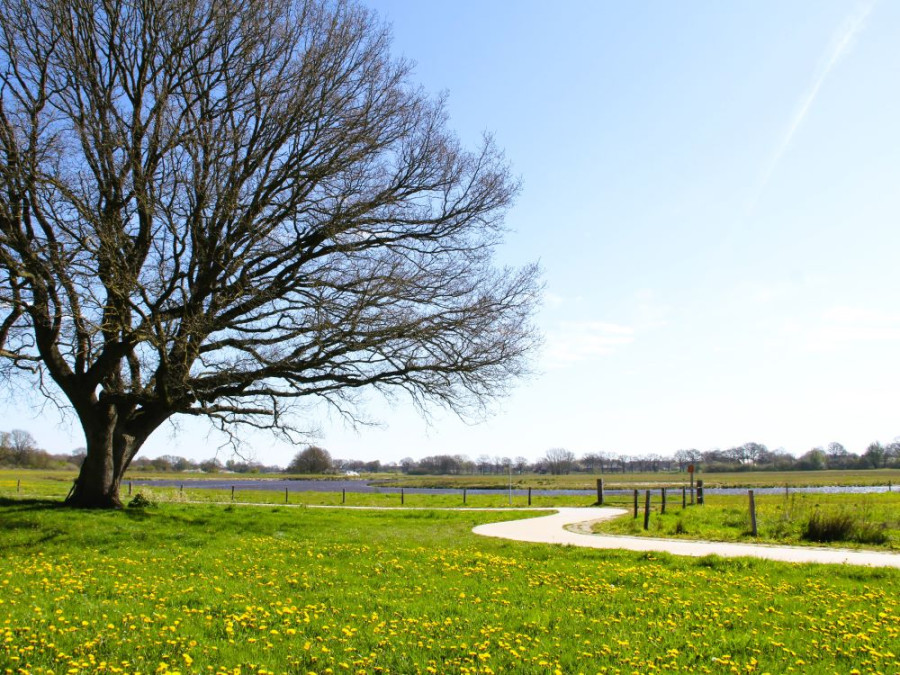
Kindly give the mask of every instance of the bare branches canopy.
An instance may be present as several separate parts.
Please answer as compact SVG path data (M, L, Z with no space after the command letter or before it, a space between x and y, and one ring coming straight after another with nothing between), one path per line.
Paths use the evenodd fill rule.
M419 405L437 402L464 414L477 409L523 371L536 336L530 323L538 288L536 267L497 269L491 258L517 185L489 137L475 152L465 150L447 130L444 106L410 83L408 64L390 57L388 33L371 13L349 1L181 0L163 3L134 0L0 0L0 352L5 373L31 373L44 386L58 388L85 427L88 455L71 502L84 505L116 505L120 476L150 433L173 414L204 415L224 426L239 422L285 431L290 401L318 396L351 415L354 390L406 391Z

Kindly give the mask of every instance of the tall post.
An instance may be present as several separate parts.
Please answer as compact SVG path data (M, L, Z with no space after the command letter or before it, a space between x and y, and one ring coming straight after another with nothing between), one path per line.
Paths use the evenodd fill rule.
M667 492L666 487L661 487L661 514L665 514L666 510Z
M405 501L405 495L404 488L401 488L401 505L404 505Z
M685 509L687 504L686 489L685 487L682 487L682 509Z
M703 480L697 480L697 501L698 505L704 505L704 495Z
M597 505L604 505L604 490L603 479L597 479L596 483L597 489Z
M344 488L342 488L342 504L345 504L346 502L346 489Z
M289 503L288 502L288 489L286 486L285 491L285 504Z
M758 537L757 521L755 500L754 491L753 489L748 490L749 498L749 504L751 524L751 532L753 537Z
M233 484L231 487L231 499L232 503L234 501L235 487Z
M16 491L18 495L20 493L21 481L21 479L17 479Z
M650 509L651 492L648 488L645 492L644 517L643 529L648 531L649 527Z
M508 505L512 507L512 475L511 470L512 465L511 462L508 466L509 487L508 498Z
M694 472L695 468L692 463L688 468L690 479L690 501L691 505L695 505L695 499L694 476Z
M132 481L129 481L128 484L128 495L131 496L132 492Z
M467 501L467 489L465 488L463 488L463 505L466 505Z
M638 516L638 496L639 492L638 489L634 489L633 500L634 518L636 519Z
M528 506L531 506L532 504L532 489L530 486L528 489Z

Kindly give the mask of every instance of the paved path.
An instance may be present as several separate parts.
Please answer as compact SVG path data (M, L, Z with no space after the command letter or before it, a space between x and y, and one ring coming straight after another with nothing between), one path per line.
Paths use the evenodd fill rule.
M867 566L900 568L900 554L829 548L778 546L751 544L601 535L588 534L591 523L611 519L628 511L614 508L576 508L554 507L518 508L493 507L447 508L419 507L319 505L236 502L210 502L198 501L189 503L210 505L375 510L392 510L503 511L511 512L534 511L552 511L551 515L481 525L473 528L473 532L480 535L528 542L558 544L601 549L622 549L634 551L665 552L677 555L700 557L713 554L725 557L752 557L789 562L802 563L850 564Z
M602 549L624 549L634 551L666 552L677 555L700 557L713 554L724 557L754 557L787 562L804 563L850 564L857 565L900 568L900 554L869 551L814 547L778 546L736 543L714 542L587 534L590 523L613 518L628 511L612 508L559 508L555 514L541 517L479 525L473 529L476 534L528 542L559 544ZM584 531L573 531L566 526Z

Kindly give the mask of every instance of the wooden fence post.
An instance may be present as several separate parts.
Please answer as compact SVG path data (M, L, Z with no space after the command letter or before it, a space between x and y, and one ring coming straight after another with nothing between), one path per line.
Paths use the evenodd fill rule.
M404 505L405 501L405 497L404 488L401 488L401 505Z
M528 489L528 506L531 506L532 504L532 489L530 486Z
M633 504L634 516L635 520L638 516L638 493L639 493L638 489L634 489L633 500Z
M752 536L757 537L758 535L757 521L755 500L754 493L754 489L748 490L749 498L749 504L751 524L751 530Z
M666 510L667 496L667 491L666 487L661 487L661 514L665 514Z
M285 488L285 502L287 505L288 501L288 488Z
M648 531L649 527L650 509L651 492L648 488L645 492L644 517L644 522L643 529Z
M345 504L346 502L346 489L344 488L342 488L342 504Z
M233 484L231 487L231 499L232 503L234 501L235 487Z
M603 505L604 501L604 490L603 479L597 479L596 483L597 489L597 501L598 505Z
M463 505L466 505L467 501L467 489L465 488L463 488Z
M128 495L131 496L132 492L132 481L129 481L128 484Z
M686 495L687 491L685 487L682 487L682 509L685 509L687 504L686 497Z
M704 480L697 480L697 501L698 505L704 505Z
M20 492L21 483L21 479L17 479L17 482L16 491L18 495Z

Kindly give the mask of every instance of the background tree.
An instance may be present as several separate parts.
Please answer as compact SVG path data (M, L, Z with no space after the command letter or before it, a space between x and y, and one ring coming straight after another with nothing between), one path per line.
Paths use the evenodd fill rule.
M27 431L19 429L14 429L8 433L6 440L8 447L8 452L14 466L22 466L27 465L29 456L37 451L37 447L36 442L32 435Z
M549 450L545 453L544 460L548 470L554 475L560 475L569 473L576 459L574 453L563 448L554 448Z
M409 81L409 64L389 56L389 33L365 8L336 0L176 0L160 3L131 0L0 0L0 355L5 371L33 376L43 393L70 404L85 433L87 453L69 503L81 506L117 506L121 476L151 433L174 415L204 416L228 433L238 423L292 434L291 404L322 399L355 422L359 391L406 392L418 407L439 403L462 415L482 415L485 402L523 373L536 338L530 320L538 293L537 268L496 269L491 256L518 185L490 139L468 153L447 130L445 108Z
M867 448L863 455L864 460L873 468L881 468L885 466L888 455L884 446L879 442L872 442Z
M885 447L886 457L885 466L900 467L900 440L896 439Z
M801 456L798 460L798 467L803 470L823 470L828 468L827 459L827 455L824 449L816 447Z
M289 473L314 474L326 473L332 469L332 459L330 453L323 448L314 445L310 445L296 454L285 471Z
M580 461L581 465L588 471L593 474L599 469L602 474L603 470L603 460L598 453L591 452L583 455Z

